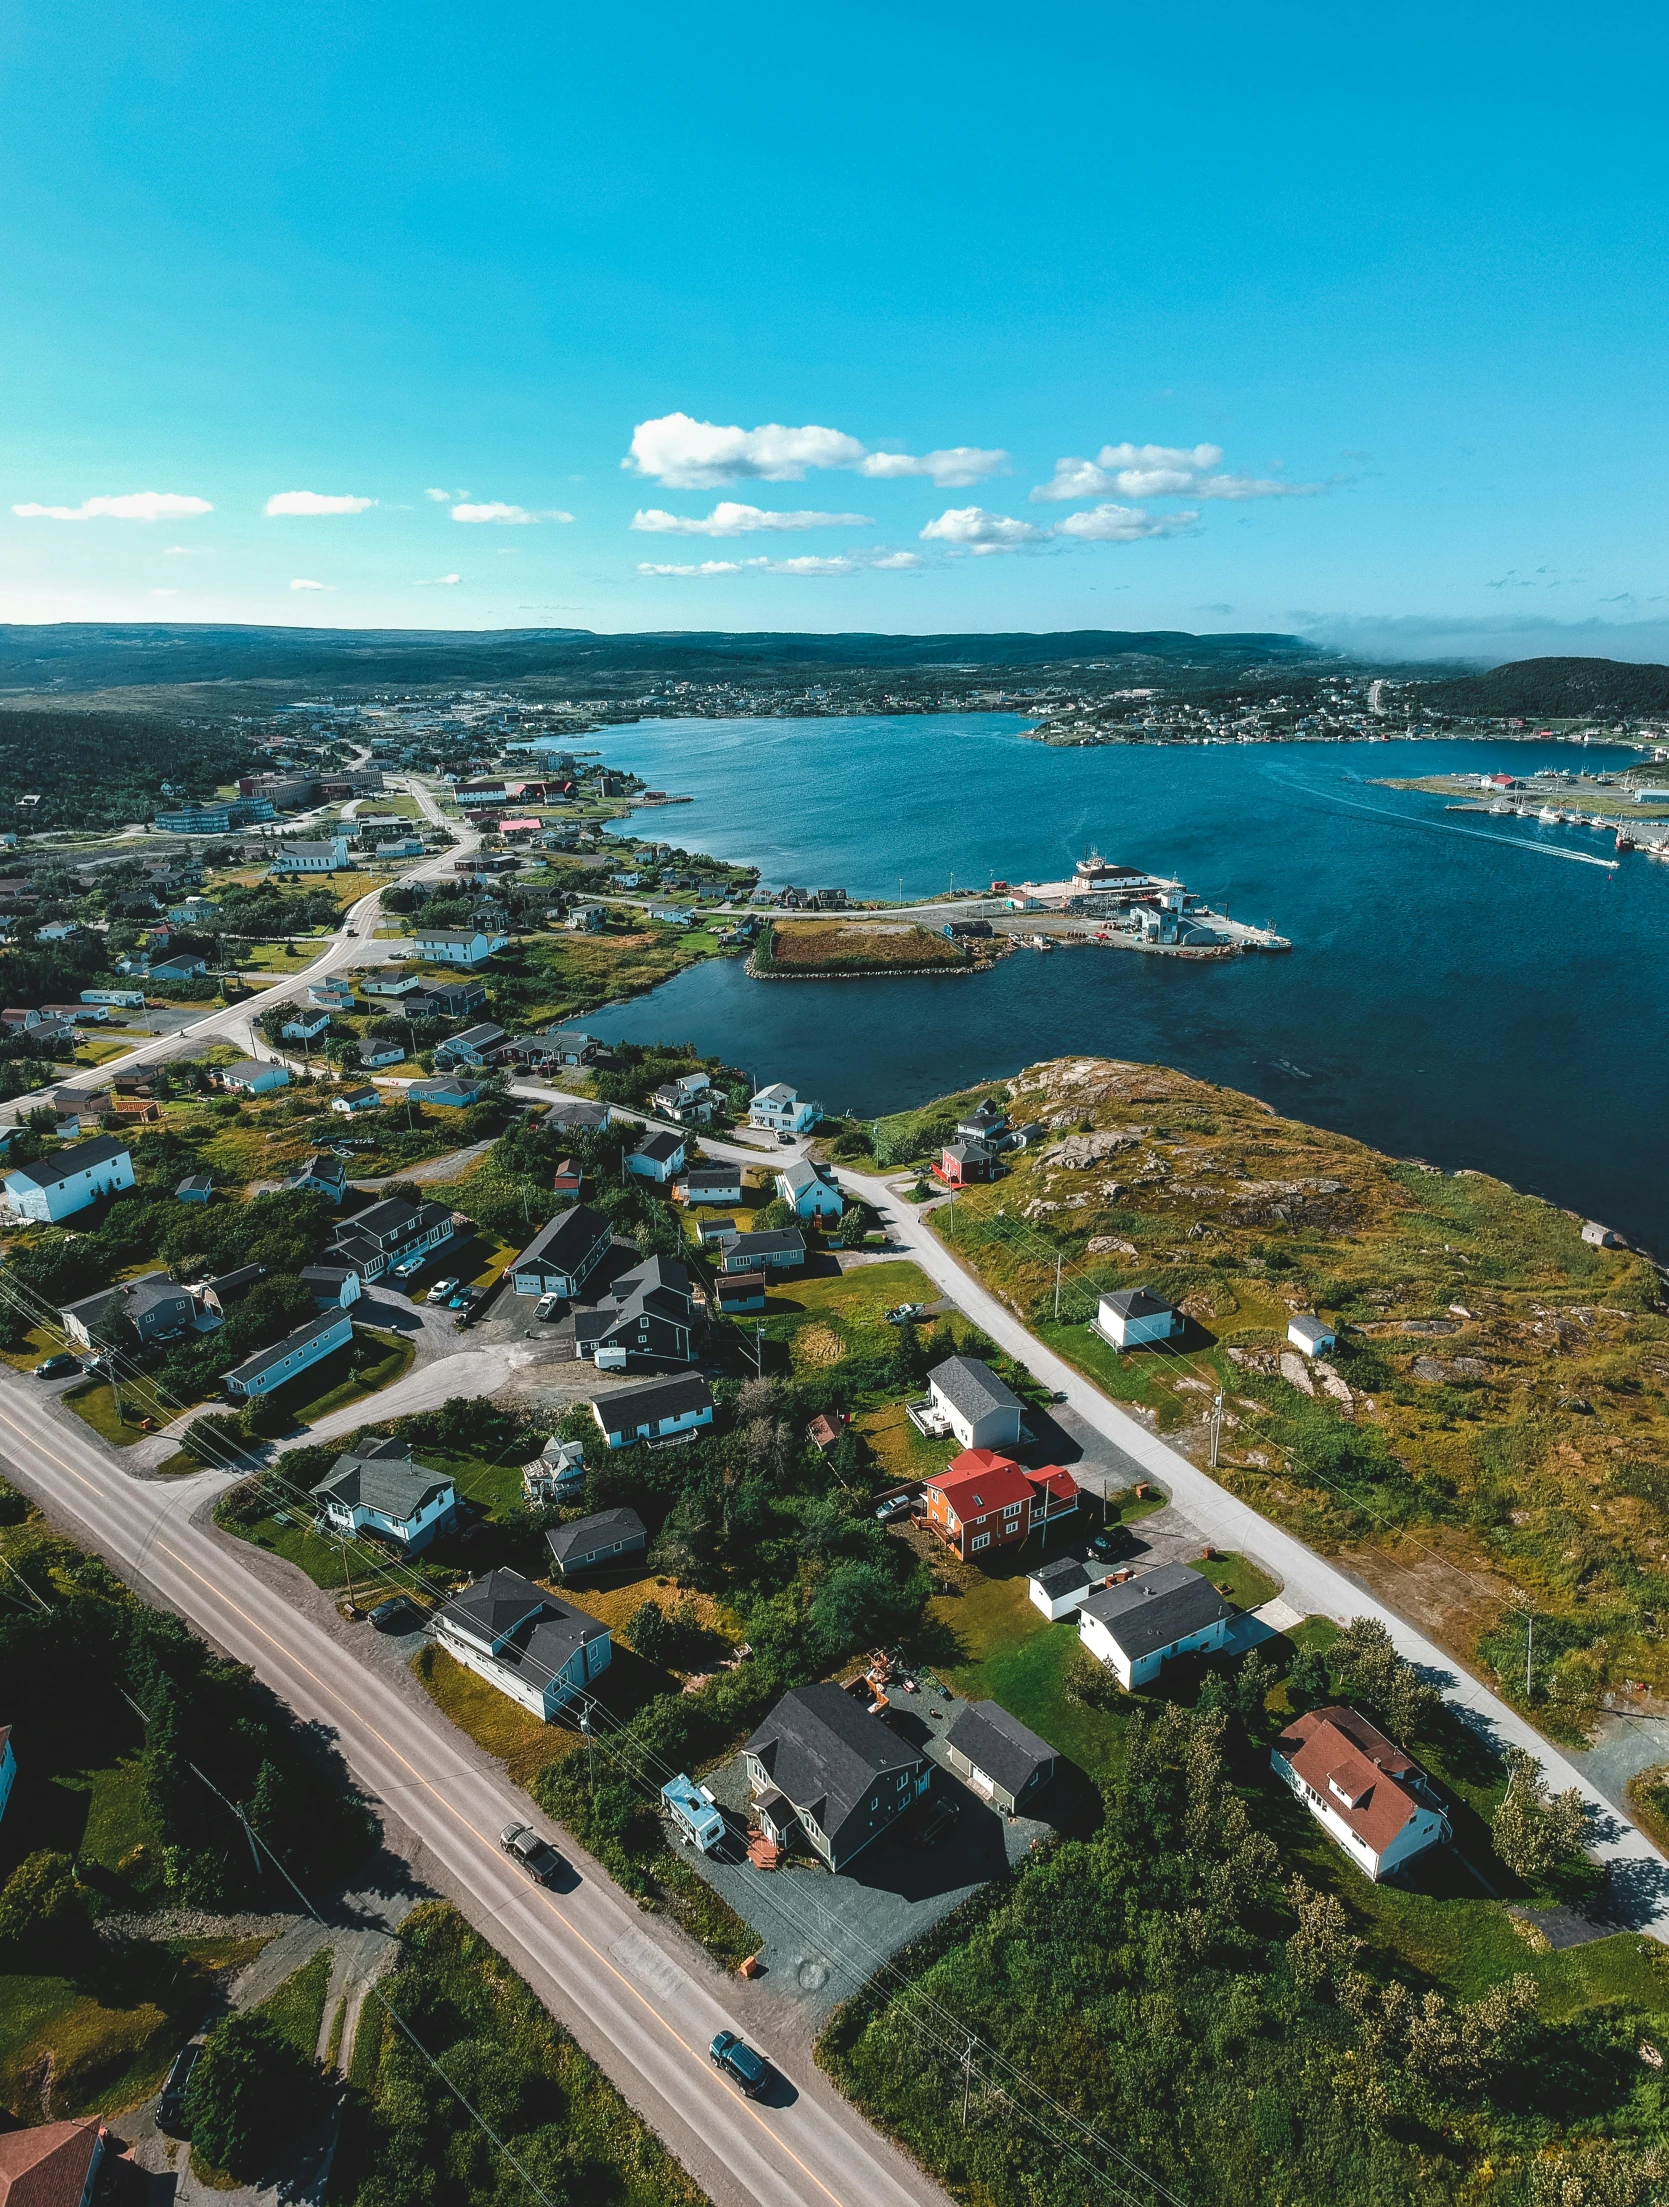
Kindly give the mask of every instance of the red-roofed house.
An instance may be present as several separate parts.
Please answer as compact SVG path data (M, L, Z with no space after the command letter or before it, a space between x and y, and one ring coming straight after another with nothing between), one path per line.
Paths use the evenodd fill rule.
M1431 1846L1448 1841L1451 1829L1434 1788L1424 1771L1365 1718L1349 1707L1331 1706L1305 1714L1279 1736L1271 1750L1272 1768L1371 1879L1379 1881Z
M95 2120L55 2122L0 2135L0 2207L88 2207L107 2144L106 2126Z
M1042 1526L1077 1511L1081 1498L1081 1489L1069 1472L1057 1465L1050 1465L1024 1473L1033 1493L1032 1523Z
M1013 1460L991 1449L964 1450L941 1475L925 1484L928 1525L966 1560L991 1548L1016 1544L1028 1536L1034 1499L1030 1479Z

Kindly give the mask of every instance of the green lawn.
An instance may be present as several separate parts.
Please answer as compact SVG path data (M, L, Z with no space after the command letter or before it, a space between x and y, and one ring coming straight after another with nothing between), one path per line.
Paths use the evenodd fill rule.
M330 1946L322 1948L286 1980L258 2009L307 2060L314 2059L322 2030L324 2010L332 1970L333 1956Z
M369 1328L356 1330L355 1342L368 1341L381 1347L383 1353L377 1362L354 1372L349 1363L351 1349L341 1349L276 1393L280 1399L288 1400L293 1390L319 1389L293 1405L293 1419L307 1425L375 1394L405 1375L415 1358L415 1345L402 1337Z
M122 1404L127 1422L118 1422L114 1391L107 1381L90 1381L68 1390L63 1399L78 1416L111 1444L124 1447L145 1437L146 1426L140 1421L149 1421L151 1430L166 1423L179 1412L179 1405L158 1401L153 1380L142 1378L122 1384Z

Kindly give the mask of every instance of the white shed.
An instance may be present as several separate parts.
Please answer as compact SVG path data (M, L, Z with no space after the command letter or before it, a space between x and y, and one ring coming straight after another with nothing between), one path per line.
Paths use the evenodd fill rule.
M1287 1339L1307 1356L1319 1356L1331 1350L1336 1344L1336 1332L1316 1314L1306 1313L1294 1316L1288 1324Z
M1165 1341L1184 1330L1185 1320L1174 1307L1147 1289L1140 1287L1101 1296L1096 1329L1119 1349Z

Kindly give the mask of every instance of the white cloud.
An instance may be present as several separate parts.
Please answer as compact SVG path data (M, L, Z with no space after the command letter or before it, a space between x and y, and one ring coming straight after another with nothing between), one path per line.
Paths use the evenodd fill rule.
M23 518L48 518L61 521L75 521L104 518L150 522L166 518L179 520L213 512L210 502L190 496L152 492L130 494L90 497L77 507L22 503L12 505L13 514Z
M842 432L814 425L792 427L772 423L750 430L698 421L680 411L636 426L623 467L674 488L704 489L744 480L781 481L802 480L807 468L854 467L865 456L864 444Z
M333 587L317 580L302 578L291 579L289 586L291 591L324 591Z
M694 564L640 562L637 571L641 575L704 578L753 572L805 577L839 577L867 571L908 571L923 565L919 554L907 551L866 551L826 556L804 555L786 559L774 559L760 555L741 562L712 560Z
M165 598L180 594L176 588L170 587L153 587L149 594L155 598Z
M1200 498L1236 501L1273 497L1316 495L1329 486L1319 483L1294 484L1273 478L1257 478L1217 473L1224 452L1213 444L1176 448L1128 443L1104 446L1094 462L1073 456L1057 460L1053 479L1031 491L1032 501L1063 501L1114 494L1135 498L1181 495Z
M361 513L377 503L374 499L349 495L321 494L309 491L292 491L273 495L268 498L264 510L267 517L290 516L341 516Z
M658 509L639 510L630 526L641 532L712 537L730 537L760 532L793 531L827 527L873 527L872 518L859 514L804 510L770 511L751 505L721 500L707 517L683 517Z
M1045 540L1052 532L1025 522L972 506L962 509L951 509L927 523L920 533L922 540L942 542L956 549L982 555L1019 549Z
M531 525L546 521L570 523L575 519L571 513L561 510L534 511L515 504L501 502L459 503L453 506L451 517L454 521L469 524Z
M1158 516L1140 508L1104 503L1089 511L1068 516L1048 533L1056 536L1094 542L1132 542L1173 533L1199 519L1193 511Z
M939 488L969 487L984 478L1006 470L1009 454L1001 449L960 447L935 450L920 456L872 451L862 462L858 472L872 479L927 477Z
M412 586L421 587L454 586L460 583L462 577L456 572L439 577L421 579Z
M425 496L431 501L448 505L455 500L467 500L470 494L467 489L451 490L431 487L425 490Z

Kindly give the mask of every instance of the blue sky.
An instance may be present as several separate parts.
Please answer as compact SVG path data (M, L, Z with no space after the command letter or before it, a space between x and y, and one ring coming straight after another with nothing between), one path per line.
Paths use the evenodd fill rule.
M1652 657L1669 645L1661 18L1494 8L1396 11L957 7L587 11L427 6L22 5L0 20L0 619L228 620L340 625L958 629L1079 627L1299 628L1381 649L1601 649Z

